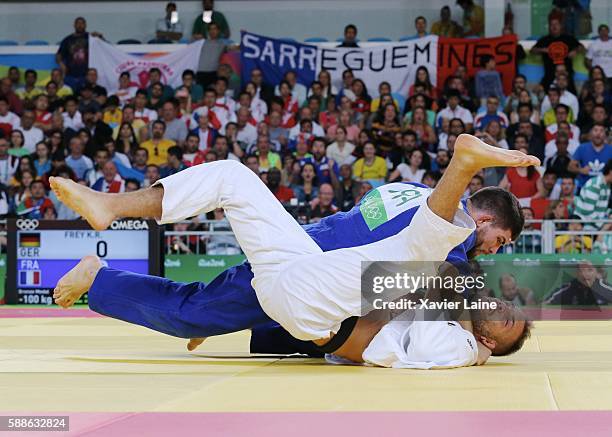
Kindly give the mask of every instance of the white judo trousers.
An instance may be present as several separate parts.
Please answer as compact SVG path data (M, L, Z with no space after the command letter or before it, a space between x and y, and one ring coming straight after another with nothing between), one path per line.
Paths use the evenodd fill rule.
M425 205L419 208L410 225L395 236L368 245L323 252L285 209L256 174L239 162L225 160L195 166L156 182L163 187L162 216L159 221L163 224L175 222L220 208L225 209L225 214L240 245L252 267L254 277L252 284L263 310L298 340L312 340L324 338L338 331L342 322L349 317L362 315L361 282L361 263L379 261L444 261L450 250L465 240L475 229L475 222L462 209L458 209L454 225L436 215Z

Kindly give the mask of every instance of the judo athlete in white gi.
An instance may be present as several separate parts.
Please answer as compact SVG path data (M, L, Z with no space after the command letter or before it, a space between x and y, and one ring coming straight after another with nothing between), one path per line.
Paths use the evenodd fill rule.
M424 205L417 211L410 225L396 235L368 245L323 252L282 206L258 177L246 167L236 162L222 161L196 166L159 181L151 188L134 193L116 194L99 193L65 179L51 177L50 182L59 199L80 214L95 229L106 229L114 219L121 217L156 217L160 223L172 223L222 207L252 268L254 276L252 283L263 310L298 340L311 340L320 346L330 342L346 319L364 315L361 294L361 262L392 261L444 261L451 249L466 239L475 229L475 222L459 205L462 194L474 174L483 167L523 167L540 164L538 159L519 152L492 147L469 135L461 135L456 142L454 156L443 177ZM367 328L350 348L347 341L334 354L353 361L403 368L401 355L406 352L406 333L394 323L382 326L373 321L375 332ZM59 281L54 296L58 305L69 306L88 289L100 268L99 261L87 258ZM511 306L503 305L497 311L500 320L492 321L489 330L496 329L496 339L482 345L501 354L523 339L529 322L513 317ZM469 359L452 357L437 365L469 365L480 360L471 322L464 322L462 326L441 322L458 329L462 345L471 343ZM425 330L426 323L409 323L411 331ZM435 338L446 336L440 331Z

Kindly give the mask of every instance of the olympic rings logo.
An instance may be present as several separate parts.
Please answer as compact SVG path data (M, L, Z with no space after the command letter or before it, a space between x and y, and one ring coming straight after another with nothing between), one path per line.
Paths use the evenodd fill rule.
M21 230L33 230L39 227L39 221L35 219L18 219L16 222L16 226Z

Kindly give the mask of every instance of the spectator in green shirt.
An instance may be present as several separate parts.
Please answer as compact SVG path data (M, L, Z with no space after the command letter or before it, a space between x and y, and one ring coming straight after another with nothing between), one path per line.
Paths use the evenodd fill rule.
M208 37L208 28L211 23L215 23L218 25L220 32L220 38L225 39L230 38L230 31L229 26L225 17L221 12L214 11L214 0L202 0L203 9L203 13L197 16L194 22L192 33L193 39L200 39ZM204 22L204 13L208 11L212 12L209 22Z
M589 179L581 189L579 196L575 197L575 206L574 213L584 220L605 220L610 214L609 204L611 192L612 180L612 160L609 160L605 166L602 174L596 176ZM599 229L602 225L599 223L587 223L587 229Z

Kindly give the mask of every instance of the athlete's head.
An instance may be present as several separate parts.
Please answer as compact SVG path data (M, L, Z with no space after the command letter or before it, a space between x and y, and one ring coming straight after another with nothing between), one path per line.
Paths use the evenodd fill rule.
M509 355L521 349L526 339L529 338L532 323L519 308L508 302L503 301L497 298L487 297L478 297L480 302L497 303L496 308L473 310L471 311L475 338L492 351L492 355L497 356Z
M520 204L515 196L509 192L499 187L486 187L476 192L469 197L468 208L470 214L476 224L476 244L469 254L470 258L483 254L493 254L502 246L516 240L523 228L524 219Z

